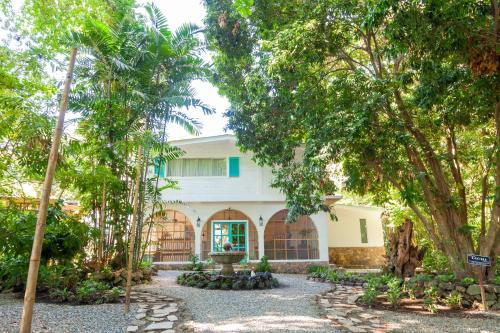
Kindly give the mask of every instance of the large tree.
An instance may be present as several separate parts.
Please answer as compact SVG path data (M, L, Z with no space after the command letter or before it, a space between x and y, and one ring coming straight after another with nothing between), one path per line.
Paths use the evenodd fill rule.
M361 194L371 192L381 203L395 190L399 192L400 200L412 210L436 247L448 257L450 266L458 278L472 274L472 268L465 263L467 253L478 253L495 257L500 250L500 105L498 3L472 0L437 1L358 1L354 0L290 1L255 0L250 16L247 8L243 11L230 0L218 1L206 0L208 45L215 51L215 70L214 81L231 102L229 127L235 131L242 147L253 152L257 162L273 166L275 177L274 184L286 194L290 220L299 214L310 214L324 208L322 197L333 192L332 164L341 165L347 189Z

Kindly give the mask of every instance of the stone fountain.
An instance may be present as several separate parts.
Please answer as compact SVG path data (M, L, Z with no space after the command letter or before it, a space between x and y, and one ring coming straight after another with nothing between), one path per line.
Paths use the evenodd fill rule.
M242 251L232 251L232 244L226 243L224 246L224 252L213 252L209 254L213 260L217 263L222 265L221 275L227 276L232 275L236 272L234 272L233 264L241 261L246 256L246 252Z

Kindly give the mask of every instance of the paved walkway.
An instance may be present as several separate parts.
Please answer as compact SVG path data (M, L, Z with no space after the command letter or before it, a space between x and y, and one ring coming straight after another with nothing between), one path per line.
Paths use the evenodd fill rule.
M177 285L175 280L179 272L171 271L160 271L152 285L145 285L134 290L149 290L155 293L183 299L193 316L192 322L188 323L195 332L277 332L298 332L311 333L338 332L328 319L320 317L315 296L330 290L332 286L326 283L320 283L306 280L305 276L295 275L275 274L281 284L281 288L266 290L239 291L205 290Z

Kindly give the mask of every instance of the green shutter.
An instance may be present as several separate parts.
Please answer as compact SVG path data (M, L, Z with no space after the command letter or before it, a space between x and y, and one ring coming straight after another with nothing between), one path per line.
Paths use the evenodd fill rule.
M158 157L154 162L154 174L157 175L158 175L158 171L161 178L165 176L165 165L163 162L159 168L159 161Z
M240 172L239 171L239 157L229 157L229 177L239 177Z
M361 238L361 242L364 243L368 243L367 228L366 219L360 219L360 224Z

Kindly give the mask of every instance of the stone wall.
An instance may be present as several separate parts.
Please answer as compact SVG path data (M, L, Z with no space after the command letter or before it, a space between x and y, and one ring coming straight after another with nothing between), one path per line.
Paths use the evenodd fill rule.
M349 268L379 268L385 264L385 251L384 247L329 247L329 260L330 264L334 264L340 267Z

